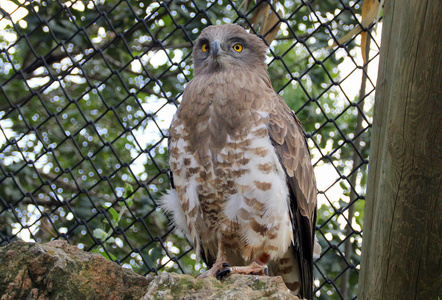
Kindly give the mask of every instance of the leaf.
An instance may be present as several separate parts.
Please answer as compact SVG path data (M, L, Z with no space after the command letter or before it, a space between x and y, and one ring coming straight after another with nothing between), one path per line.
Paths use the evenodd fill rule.
M259 1L257 5L258 5L253 11L252 15L249 19L249 24L253 27L254 31L258 33L263 36L267 43L270 44L275 38L281 26L280 21L282 14L282 10L278 9L276 12L272 9L279 1L273 1L272 6L268 3L263 1ZM247 1L244 11L246 13L252 1ZM247 24L245 28L248 28ZM245 2L240 5L242 6Z
M249 8L253 0L245 0L240 4L239 8L242 8L240 7L244 6L244 11L247 11Z
M347 186L344 181L340 181L339 183L340 187L344 190L347 190Z
M271 10L265 29L264 27L262 33L263 31L265 38L266 42L269 44L275 39L277 35L281 25L280 18L282 14L282 12L279 8L276 12L272 11Z
M117 260L115 256L110 253L108 255L108 253L104 251L102 252L98 252L107 259L110 260L114 261Z
M364 19L367 23L367 19L371 18L372 11L371 11L374 6L375 8L376 16L378 13L378 7L381 3L377 0L365 0L363 3L361 16L362 14L362 21L364 24ZM367 61L367 55L368 49L366 49L367 47L367 42L369 37L366 31L361 32L361 52L364 64L365 65ZM369 20L370 24L374 20L375 16L373 16L373 19Z
M16 0L9 0L18 6L21 6L22 4L20 1Z
M115 225L117 224L119 219L119 215L117 211L112 207L110 207L108 211L111 213L113 222L114 222L114 226Z
M93 236L97 239L104 240L106 238L107 234L105 231L100 228L97 228L93 230Z
M381 1L383 2L383 0L369 0L365 0L363 4L362 18L361 22L362 28L359 24L343 37L334 43L330 46L325 49L329 49L339 45L343 44L349 40L356 35L362 32L363 28L367 28L376 18L379 14L382 8ZM363 51L362 55L364 60L364 65L366 62L365 47L366 43L367 35L364 30L365 35L362 35L361 50Z
M132 206L134 193L133 186L127 183L125 183L125 191L124 198L128 199L127 200L126 204L130 207Z
M255 31L258 32L259 30L259 25L263 20L265 17L265 16L269 14L270 6L268 3L263 3L256 8L255 11L249 21Z

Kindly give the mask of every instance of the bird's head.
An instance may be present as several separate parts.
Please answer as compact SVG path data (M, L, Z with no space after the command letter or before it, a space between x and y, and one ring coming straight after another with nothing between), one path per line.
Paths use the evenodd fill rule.
M231 24L224 25L210 26L204 29L196 41L193 50L193 58L195 70L195 74L204 73L209 73L236 68L242 68L253 69L258 68L266 70L265 55L267 48L263 40L254 34L249 33L239 25Z

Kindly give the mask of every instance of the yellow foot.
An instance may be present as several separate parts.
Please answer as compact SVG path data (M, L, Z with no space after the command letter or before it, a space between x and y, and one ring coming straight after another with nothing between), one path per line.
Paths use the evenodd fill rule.
M248 266L244 266L230 267L230 274L237 274L256 275L268 275L268 269L266 265L261 265L255 262L253 262Z
M229 269L230 267L230 265L228 263L224 262L216 262L210 269L197 276L197 278L216 277L219 279L218 274L223 272L224 271Z
M224 278L232 274L257 275L268 275L268 270L266 266L259 265L258 263L254 262L248 266L237 266L231 267L228 263L222 262L220 263L215 263L212 268L199 275L198 278L215 277L218 279Z

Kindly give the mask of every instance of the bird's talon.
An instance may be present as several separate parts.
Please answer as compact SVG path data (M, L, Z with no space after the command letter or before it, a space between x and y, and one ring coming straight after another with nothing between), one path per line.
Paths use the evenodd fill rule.
M225 268L227 269L222 270L216 274L216 278L219 280L223 279L228 276L231 271L231 269L229 268Z

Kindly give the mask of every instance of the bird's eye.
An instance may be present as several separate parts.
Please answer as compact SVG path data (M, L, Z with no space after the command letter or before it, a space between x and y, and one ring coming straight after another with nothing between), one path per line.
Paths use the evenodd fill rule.
M239 43L238 43L234 45L233 48L235 51L240 52L243 50L243 46Z
M208 50L208 44L204 43L203 45L202 43L201 49L203 52L207 52Z

